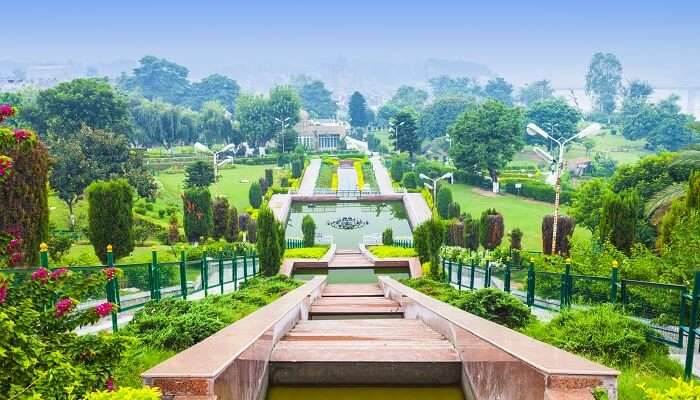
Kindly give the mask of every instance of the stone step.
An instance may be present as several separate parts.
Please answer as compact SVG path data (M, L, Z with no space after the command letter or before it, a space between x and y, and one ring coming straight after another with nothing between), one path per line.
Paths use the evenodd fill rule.
M347 315L403 315L403 311L398 303L392 300L383 297L347 296L342 297L322 297L314 301L311 306L310 311L310 318L323 315L334 315L338 316Z
M378 284L327 284L322 294L323 297L378 297L376 296L383 297L384 295L383 291Z

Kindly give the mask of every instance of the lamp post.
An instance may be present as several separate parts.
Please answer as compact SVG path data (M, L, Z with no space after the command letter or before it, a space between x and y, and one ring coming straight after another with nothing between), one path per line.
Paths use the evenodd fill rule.
M284 147L285 143L284 132L287 126L287 122L289 121L290 117L285 117L287 118L282 119L275 117L275 121L281 124L282 128L280 135L281 139L282 149L282 153L286 152L285 151Z
M220 162L219 163L218 158L219 154L224 153L236 147L235 143L231 143L225 146L220 150L216 152L213 151L206 146L198 142L197 141L194 145L195 150L204 153L213 155L213 164L215 179L215 181L218 180L218 168L228 163L232 159L228 158Z
M565 164L565 148L567 144L573 140L582 138L594 135L600 132L601 124L594 123L579 132L575 135L564 140L555 138L533 123L529 123L526 129L529 136L540 136L556 143L559 147L558 158L555 159L552 155L541 149L535 147L535 152L540 156L549 161L556 164L555 173L555 203L552 239L552 244L551 253L555 255L556 247L556 243L560 205L561 174Z
M398 137L398 129L399 127L404 125L405 123L405 121L403 121L397 124L391 123L390 122L390 127L392 127L394 128L395 138L395 151L399 152L398 146L399 142Z
M435 209L436 203L436 195L437 183L442 180L447 179L452 179L453 175L450 171L439 178L433 179L422 173L419 175L420 179L428 180L432 183L424 182L425 186L432 190L433 198L433 210Z

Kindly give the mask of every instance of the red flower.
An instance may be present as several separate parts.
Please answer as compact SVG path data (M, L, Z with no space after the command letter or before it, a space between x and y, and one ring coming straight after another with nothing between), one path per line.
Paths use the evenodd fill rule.
M49 278L49 272L46 268L42 267L36 271L31 274L31 279L32 281L36 281L38 280L42 282L43 283L47 282Z
M8 283L7 281L4 281L0 282L0 304L2 304L6 301L8 289Z
M95 311L98 316L100 317L104 317L108 315L112 312L113 308L112 304L108 302L105 302L95 307Z
M106 380L105 385L105 387L107 391L111 391L110 392L115 390L114 383L114 382L111 376Z
M117 270L118 269L114 267L110 267L108 268L104 268L102 271L105 275L107 279L107 280L111 280L115 277Z
M22 260L22 253L20 252L16 252L12 254L9 261L10 266L17 266Z
M54 270L53 270L50 275L50 279L55 281L59 279L63 276L67 274L69 272L68 269L64 268L59 268Z
M15 109L9 104L0 104L0 121L1 121L5 118L13 116L15 112Z
M32 134L30 131L22 129L18 129L14 131L14 136L17 142L20 142L30 138Z
M76 303L73 299L67 298L63 298L56 304L56 308L55 315L57 318L61 317L72 310L76 304Z

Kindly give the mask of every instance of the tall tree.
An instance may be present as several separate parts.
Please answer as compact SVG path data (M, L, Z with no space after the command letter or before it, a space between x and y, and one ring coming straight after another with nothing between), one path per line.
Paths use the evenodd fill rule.
M390 102L397 106L398 108L402 109L407 107L417 111L421 110L427 100L429 94L425 91L411 86L401 85L391 99Z
M628 99L638 101L646 101L652 95L654 90L650 83L637 79L632 80L624 90L625 99Z
M258 237L256 245L260 263L260 268L264 276L273 276L279 273L283 250L280 245L280 233L279 224L275 219L273 212L269 207L265 206L259 210L257 221Z
M477 81L468 77L452 77L445 75L429 78L429 84L434 98L438 99L443 97L460 98L466 99L480 97L482 94L482 90Z
M177 144L192 144L199 139L199 114L187 108L163 102L159 100L151 101L139 96L132 96L130 103L130 114L133 127L130 140L138 145L162 146L169 148Z
M130 254L134 247L132 210L133 204L133 189L124 178L110 181L98 181L91 184L86 191L88 202L88 216L89 222L88 235L97 255L102 263L106 263L107 246L112 245L114 255L116 259Z
M218 74L214 74L206 77L200 81L192 84L189 96L189 103L191 107L197 110L201 109L206 102L213 101L218 101L229 113L234 114L236 101L240 93L240 87L236 81L228 77Z
M501 77L497 77L488 81L484 88L484 93L486 97L499 101L507 105L512 105L513 101L513 86Z
M616 107L616 102L621 90L622 72L622 68L621 64L615 55L611 53L603 53L599 52L594 54L590 64L586 76L586 93L593 98L594 103L598 110L607 114L612 114Z
M488 171L493 183L493 191L498 192L498 171L506 165L523 146L522 137L524 125L523 111L519 108L512 108L494 100L489 100L462 114L451 128L449 132L452 139L452 145L450 153L457 169L470 172L479 172L484 169Z
M120 86L125 89L139 93L150 100L159 99L176 104L186 104L188 101L188 96L190 88L190 83L187 78L189 73L188 69L170 61L149 55L142 58L139 62L140 66L133 70L133 75L129 76L123 75L120 79Z
M637 219L641 209L641 203L639 195L633 190L629 190L621 193L607 192L603 200L599 229L600 239L604 242L609 242L617 248L629 255L636 236Z
M305 110L307 110L312 117L319 118L335 118L338 108L337 103L332 99L331 95L332 93L325 87L323 82L319 80L307 80L297 87L302 104Z
M552 136L556 138L569 137L573 136L577 131L577 124L581 121L582 117L581 113L575 108L567 104L566 101L560 98L549 98L551 99L542 100L535 103L527 110L527 119L544 129ZM551 141L528 136L527 140L533 142L537 142L549 144Z
M106 80L100 79L77 79L72 81L62 83L39 94L36 105L37 111L41 118L34 127L40 131L63 137L77 134L83 125L96 129L106 130L122 134L129 134L130 126L128 118L128 103L125 97L121 95L112 88Z
M470 100L464 98L452 97L444 97L437 99L426 107L420 115L418 123L420 136L424 138L433 138L445 136L450 125L452 125L459 115L475 104Z
M392 120L392 128L390 132L390 136L397 151L405 151L409 153L411 159L413 158L413 154L420 149L420 139L418 136L416 118L413 112L409 110L403 110L396 114Z
M554 91L549 80L539 80L531 83L527 84L520 89L519 98L520 102L527 107L539 101L551 98L554 94Z
M270 117L272 113L270 109L270 104L263 96L244 95L239 98L238 104L237 115L241 132L251 146L256 147L263 145L273 137L274 120Z
M348 112L351 126L354 128L365 128L368 124L368 115L367 110L368 108L364 96L360 92L356 91L350 97L348 108L349 106Z
M652 148L660 148L674 151L682 148L692 143L696 143L700 138L691 128L691 123L695 120L691 115L680 113L680 108L677 103L678 96L671 96L655 104L642 100L629 98L624 101L620 115L620 121L622 133L626 138L633 140L646 138Z
M199 116L199 134L204 142L210 145L218 143L240 143L241 139L239 133L234 127L233 121L229 117L230 113L217 101L208 101L203 104L201 112Z
M199 160L187 166L185 171L186 179L185 177L184 187L187 188L201 187L206 188L210 186L215 181L214 168L210 162Z
M294 126L299 122L300 118L301 101L295 90L289 86L277 86L272 88L269 94L269 106L271 122L277 126L276 132L280 132L282 128L280 121L286 121L286 126Z

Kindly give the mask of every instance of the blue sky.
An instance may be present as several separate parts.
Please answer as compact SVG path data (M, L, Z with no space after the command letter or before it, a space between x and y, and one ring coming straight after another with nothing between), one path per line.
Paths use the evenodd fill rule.
M410 61L433 57L481 62L510 80L523 81L548 76L563 82L579 80L593 52L609 51L619 55L628 74L656 81L684 79L700 75L700 1L607 0L569 1L404 1L309 1L281 2L259 1L177 1L151 0L110 2L100 1L25 1L13 3L5 21L2 59L35 62L74 60L80 62L108 62L120 59L137 59L147 53L169 58L189 66L196 73L215 72L220 65L284 61L289 63L320 62L339 57L368 61L388 59Z

